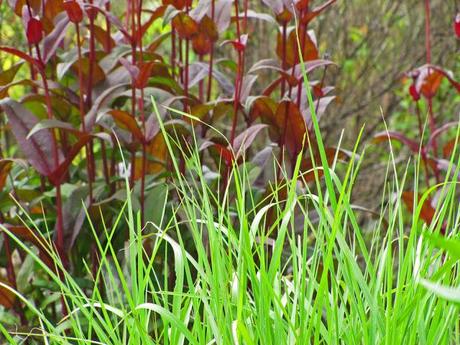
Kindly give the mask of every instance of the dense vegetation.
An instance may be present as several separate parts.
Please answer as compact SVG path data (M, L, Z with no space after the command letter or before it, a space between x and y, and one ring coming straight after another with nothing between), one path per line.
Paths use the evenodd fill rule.
M348 86L336 78L342 72L354 86L375 87L372 77L387 69L385 65L357 66L376 57L373 38L362 30L350 30L357 54L350 59L345 43L341 53L327 54L330 37L324 37L324 27L345 5L339 1L229 0L186 0L140 1L19 0L0 3L0 235L0 332L7 343L94 344L279 344L287 343L402 344L460 343L458 304L460 300L458 267L460 258L458 192L460 128L458 118L460 87L456 74L434 62L439 51L431 25L440 21L432 9L440 6L437 1L424 0L417 13L422 17L423 58L398 71L399 86L392 81L383 86L381 120L369 130L359 114L353 136L341 133L346 115L333 119ZM380 167L379 201L360 205L369 189L355 191L361 168L370 160ZM459 46L460 14L443 21L447 46ZM400 5L390 6L385 20L396 23L400 32L413 32ZM366 106L365 95L356 100L356 113ZM392 36L378 44L392 47ZM389 102L385 91L399 95ZM458 54L447 66L458 66Z

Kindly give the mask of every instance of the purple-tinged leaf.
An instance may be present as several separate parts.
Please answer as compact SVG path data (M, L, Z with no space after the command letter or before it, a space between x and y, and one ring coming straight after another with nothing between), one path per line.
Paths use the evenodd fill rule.
M121 21L114 15L98 6L86 3L85 2L85 6L88 13L93 10L97 10L99 12L112 24L119 30L126 39L130 42L132 41L132 37L131 36L125 28Z
M231 18L231 10L233 1L231 0L220 0L216 2L215 7L215 15L214 20L216 24L219 34L220 34L226 30L230 24ZM210 8L207 14L210 18L211 17Z
M276 14L278 14L282 12L284 6L283 1L279 0L262 0L263 3L267 6Z
M35 134L32 138L27 139L28 134L34 126L38 123L38 119L29 111L23 107L20 103L9 99L0 101L0 107L5 111L13 133L18 143L18 144L32 166L42 175L49 176L54 171L55 165L53 158L53 150L52 146L54 141L52 134L49 130L43 130ZM62 153L58 152L59 156L61 162Z
M243 105L249 96L253 86L257 78L257 75L254 75L248 74L243 77L243 79L241 87L239 99L242 105Z
M269 23L278 26L278 24L275 18L274 19L271 15L264 13L260 13L252 10L248 10L246 14L248 19L256 19L268 22ZM240 13L239 16L240 20L245 17L245 13L243 12L244 13Z
M430 136L427 144L427 148L431 147L433 146L433 142L443 133L452 128L457 127L458 127L460 123L458 122L448 122L435 130Z
M314 103L316 115L316 116L319 122L321 119L330 103L337 97L334 96L326 96L328 97L323 97L318 100L314 100ZM302 97L302 112L304 115L308 128L311 128L312 122L312 121L309 104L308 103L307 97Z
M39 69L39 71L42 71L44 66L43 65L40 61L17 49L6 46L0 46L0 51L3 51L9 54L14 55L27 62L33 65Z
M385 131L377 133L374 137L373 140L374 143L379 143L384 142L390 140L395 140L407 146L412 152L417 154L419 151L419 143L413 140L408 138L403 134L399 132L391 131Z
M119 96L123 93L125 88L130 85L125 83L123 84L119 84L109 88L100 94L98 98L94 101L93 105L90 110L85 117L85 123L87 131L91 131L96 121L98 113L101 109L105 107L113 100Z
M57 49L62 42L67 32L67 27L70 22L68 17L64 16L56 25L52 32L45 37L43 45L44 56L43 58L45 65L55 53Z
M64 130L69 132L77 136L78 137L82 135L83 135L83 133L76 129L69 123L54 119L46 119L39 122L31 129L26 138L28 140L34 136L34 135L40 131L47 129L52 129L56 128Z
M248 128L240 134L234 139L233 147L233 151L235 152L237 158L244 155L248 147L250 147L252 143L255 139L257 135L260 131L268 126L264 124L257 124Z

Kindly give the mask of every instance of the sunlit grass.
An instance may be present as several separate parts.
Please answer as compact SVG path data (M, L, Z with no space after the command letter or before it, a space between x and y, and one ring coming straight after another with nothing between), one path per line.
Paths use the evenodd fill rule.
M18 344L26 337L36 343L63 344L266 344L377 344L451 344L459 341L459 318L457 304L460 298L458 268L459 251L458 230L459 215L455 197L456 183L448 180L437 188L444 191L439 195L438 220L430 228L420 220L421 202L412 216L402 205L399 197L405 188L406 175L397 177L391 158L387 167L393 178L388 178L379 219L366 229L359 227L351 195L363 153L350 160L342 175L329 170L332 185L324 187L319 180L313 188L303 183L298 161L292 178L273 186L273 192L260 201L252 193L249 165L234 166L229 173L228 186L220 191L212 190L203 173L198 151L180 148L186 157L187 176L181 175L176 165L173 190L178 200L167 214L165 203L161 204L160 221L141 228L139 216L134 213L129 191L125 204L112 228L92 229L100 257L100 270L92 278L94 285L90 291L82 289L72 276L65 271L56 254L52 256L62 272L61 277L45 265L29 247L3 228L41 267L60 288L69 313L56 325L26 296L17 295L37 319L36 327L29 335L0 326L7 343ZM111 240L121 221L128 226L129 238L122 252L115 252ZM444 238L438 234L441 224L446 224L447 234ZM171 153L177 143L165 134ZM335 193L335 205L332 205L331 190Z

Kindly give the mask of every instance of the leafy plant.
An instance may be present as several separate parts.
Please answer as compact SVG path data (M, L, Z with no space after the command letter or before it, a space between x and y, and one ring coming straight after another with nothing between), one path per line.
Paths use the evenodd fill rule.
M71 270L78 276L87 276L80 266L81 258L89 259L92 274L101 266L97 246L88 242L87 215L81 207L82 200L97 229L113 225L128 194L124 187L124 177L128 175L133 211L140 211L141 226L158 218L157 194L163 192L174 171L174 157L179 157L179 170L186 176L188 154L177 154L197 141L204 166L212 177L210 183L221 192L225 191L234 165L249 161L256 167L257 189L261 196L269 187L269 183L277 183L293 174L298 155L302 156L301 171L307 175L305 182L314 182L313 170L320 162L313 128L312 111L320 118L334 98L330 94L334 87L324 85L326 71L333 63L320 57L319 47L311 23L336 1L330 0L315 6L304 0L292 4L281 0L264 1L269 13L260 13L250 9L248 1L217 0L201 1L164 0L161 4L131 0L125 3L126 11L120 11L109 1L101 3L75 0L19 1L8 2L9 10L24 24L24 49L14 44L0 46L3 61L12 60L11 67L0 74L0 108L5 116L3 134L7 139L14 135L15 145L9 140L1 152L0 179L1 222L9 232L34 245L51 270L55 270L46 251L24 228L17 215L28 213L39 228L46 225L45 239L52 241L63 263L62 269L55 271L62 280L63 269ZM250 67L246 60L246 52L254 34L254 20L269 22L277 32L277 47L272 59L258 61ZM13 252L18 251L23 262L27 256L23 249L4 236L4 265L10 273L14 271ZM165 132L160 131L159 119L146 107L152 95L160 104L160 117L164 122ZM28 323L20 301L14 302L8 297L0 304L16 310L24 325ZM181 144L174 148L174 155L166 149L165 133L173 134ZM326 150L326 162L332 163L335 157L346 158L344 152L331 147ZM130 236L121 228L114 233L117 251ZM267 85L258 85L258 75L271 70L276 78ZM276 157L277 172L269 176L262 173L273 161L273 153ZM312 86L314 93L314 108L310 108L305 85ZM304 80L301 66L304 62L312 82ZM8 284L15 288L17 277L8 273ZM18 87L23 91L22 97L10 97ZM209 129L218 128L225 136L217 136ZM69 312L65 303L61 303L63 316ZM121 164L123 154L130 161L126 166ZM45 290L33 290L39 296L44 297ZM255 86L263 92L256 95ZM0 289L9 297L8 290Z

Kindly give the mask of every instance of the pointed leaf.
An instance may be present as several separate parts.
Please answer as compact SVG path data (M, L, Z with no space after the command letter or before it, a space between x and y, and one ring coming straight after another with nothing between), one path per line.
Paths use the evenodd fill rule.
M10 309L14 306L16 298L16 295L8 289L0 285L0 305L6 308L6 309ZM10 286L11 286L10 283L5 280L1 279L0 278L0 283Z
M400 142L404 145L405 145L414 153L418 153L419 151L419 143L413 140L408 138L403 134L399 132L389 131L387 132L385 131L377 133L374 137L373 140L374 143L379 143L384 142L390 140L395 140Z
M276 125L279 129L280 137L280 141L286 148L292 157L296 157L301 152L306 132L306 125L303 117L299 109L295 103L291 101L286 100L279 103L277 109L275 116Z
M189 15L184 12L181 12L175 16L172 21L172 25L177 32L180 38L185 39L191 39L194 35L198 33L198 24Z
M0 162L0 192L2 191L5 186L9 172L10 172L13 165L13 163L11 160L5 159L1 159Z
M38 122L37 118L20 104L12 100L7 99L0 102L0 107L6 112L13 133L20 147L24 154L28 159L31 165L42 175L49 176L54 169L53 151L52 147L54 140L49 130L43 130L35 134L29 139L27 139L27 135Z
M138 141L143 142L144 140L144 136L137 122L133 116L126 111L118 110L110 110L108 112L122 128L127 129Z
M422 208L421 206L420 218L428 225L430 225L433 219L435 214L435 210L431 204L431 200L429 198L424 201ZM404 191L402 194L402 199L410 212L414 212L414 204L415 202L415 207L419 207L418 206L419 201L421 198L420 194L415 201L414 191Z
M248 128L234 139L233 147L233 151L236 153L237 157L242 156L255 139L258 133L263 129L268 126L264 124L257 124Z
M285 57L287 66L291 67L299 63L300 60L298 52L296 30L291 30L288 35L286 42L286 55ZM318 59L318 51L316 45L312 39L310 32L306 32L304 44L302 44L303 50L303 61L309 61ZM277 55L281 60L283 57L283 48L282 37L281 33L278 33L276 51ZM300 39L301 43L302 43L302 39Z

